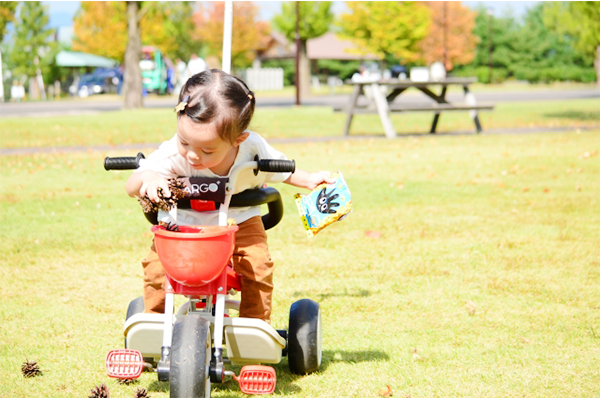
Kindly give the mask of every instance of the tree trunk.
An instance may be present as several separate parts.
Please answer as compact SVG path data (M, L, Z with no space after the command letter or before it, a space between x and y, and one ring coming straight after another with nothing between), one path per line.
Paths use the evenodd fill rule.
M300 95L303 100L310 95L311 81L310 64L307 55L307 41L304 39L300 41L301 43L299 66L300 88Z
M128 38L128 42L125 54L125 68L124 85L123 89L125 93L124 109L143 108L142 85L142 78L139 65L141 50L141 35L139 23L139 3L136 1L127 1Z
M598 45L596 50L596 54L595 67L597 75L597 85L599 89L600 87L600 45Z

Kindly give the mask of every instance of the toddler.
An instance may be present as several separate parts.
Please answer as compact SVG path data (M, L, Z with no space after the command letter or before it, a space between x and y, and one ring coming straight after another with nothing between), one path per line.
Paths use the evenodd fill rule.
M177 131L173 138L165 142L145 160L140 160L140 167L131 175L126 184L127 193L131 196L147 196L153 201L158 201L158 189L161 188L165 196L170 197L167 179L179 177L227 177L233 165L252 161L257 154L262 159L286 159L285 155L273 148L258 134L247 130L253 116L256 98L243 81L216 68L193 75L182 87L177 108ZM270 323L271 298L273 287L273 264L268 250L266 234L261 220L260 207L229 208L229 217L234 218L239 226L233 256L233 267L241 276L242 289L241 294L240 317L258 318ZM321 183L332 183L329 172L324 171L311 173L297 168L294 173L263 173L256 176L250 171L241 172L237 180L234 193L238 193L250 188L262 187L265 182L284 182L295 186L312 190ZM142 262L144 270L144 295L145 313L164 313L164 290L165 272L159 260L153 242L149 254ZM177 210L177 221L178 225L218 225L218 211ZM166 220L168 214L159 212L159 220Z

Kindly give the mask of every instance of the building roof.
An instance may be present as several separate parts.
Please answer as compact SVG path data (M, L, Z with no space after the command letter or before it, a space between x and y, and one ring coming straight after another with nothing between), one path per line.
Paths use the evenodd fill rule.
M334 32L329 32L319 37L307 40L307 55L309 59L324 59L347 60L379 60L379 57L372 54L362 55L350 52L353 48L357 50L358 46L348 40L340 39ZM279 32L273 31L271 34L271 40L264 50L259 53L259 58L263 60L270 59L277 59L294 58L296 50L295 43L290 42Z
M358 46L349 40L340 39L334 32L329 32L319 37L307 40L307 55L309 59L324 59L347 60L379 60L379 57L371 54L362 55L352 51L354 50L358 50Z
M108 68L116 66L118 63L111 59L88 53L67 51L60 51L56 56L56 62L57 66L68 67L103 67Z

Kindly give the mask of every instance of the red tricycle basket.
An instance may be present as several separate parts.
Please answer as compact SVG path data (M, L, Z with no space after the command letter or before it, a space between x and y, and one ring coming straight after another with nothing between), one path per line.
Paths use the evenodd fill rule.
M229 262L233 252L235 240L235 232L239 229L236 225L231 227L219 226L180 226L180 232L170 231L161 226L153 226L152 230L155 235L155 243L158 255L162 264L170 278L183 285L195 287L205 285L219 277Z

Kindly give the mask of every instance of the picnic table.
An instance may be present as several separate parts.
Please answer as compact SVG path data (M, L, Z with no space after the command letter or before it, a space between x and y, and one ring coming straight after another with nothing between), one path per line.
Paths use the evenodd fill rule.
M446 78L439 81L427 81L423 82L395 79L384 79L363 82L347 81L347 83L355 86L346 107L336 108L335 111L348 113L343 134L349 136L353 115L360 113L378 113L387 137L392 138L397 135L390 118L390 112L434 111L433 121L429 133L435 133L441 112L448 111L468 111L475 124L477 133L482 132L482 127L477 114L477 110L493 110L493 104L478 104L473 93L469 91L469 85L477 82L477 78ZM416 88L435 102L426 105L418 104L393 104L395 99L409 88ZM463 87L465 103L452 103L446 98L447 88L451 85L458 85ZM370 87L369 105L357 105L359 96L365 93L366 87ZM442 88L439 95L431 90L438 86ZM387 88L387 96L382 93L382 87Z

